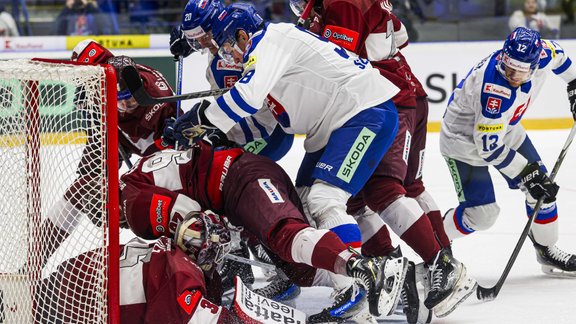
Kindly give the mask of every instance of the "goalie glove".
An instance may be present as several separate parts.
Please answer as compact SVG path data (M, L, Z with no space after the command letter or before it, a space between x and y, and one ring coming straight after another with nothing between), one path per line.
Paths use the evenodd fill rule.
M179 56L187 57L195 51L190 45L187 40L182 31L180 26L178 26L173 28L170 34L170 52L174 55L174 59L177 60Z
M229 142L225 134L217 128L212 125L205 117L204 112L210 105L209 101L204 100L201 102L196 104L187 112L176 120L170 130L170 126L165 129L165 134L169 136L171 132L174 140L181 146L185 148L189 148L199 141L204 140L211 144L213 146L227 145Z
M574 119L576 122L576 79L568 83L567 89L568 97L570 105L570 109L572 113Z
M521 188L529 193L533 198L537 199L544 198L544 203L549 203L554 202L558 191L559 187L556 183L552 182L540 166L538 162L532 162L525 167L518 177Z

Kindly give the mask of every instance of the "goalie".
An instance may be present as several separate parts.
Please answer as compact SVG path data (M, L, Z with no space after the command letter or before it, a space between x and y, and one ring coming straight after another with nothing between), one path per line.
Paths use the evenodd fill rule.
M209 212L191 212L181 222L174 240L162 237L152 244L135 237L121 248L120 267L120 311L121 323L180 323L199 324L220 323L233 324L242 322L236 314L220 305L221 291L218 278L212 276L216 265L228 251L230 243L230 232L224 218ZM99 258L98 253L91 251L68 260L61 264L56 271L43 281L43 285L51 291L56 289L62 293L46 296L38 301L35 316L37 323L64 323L97 322L92 301L99 300L98 287L86 286L87 282L92 284L99 281L86 278L99 278L104 275L87 266ZM81 294L87 302L73 302L75 294ZM82 291L78 291L79 287L83 287Z
M70 60L87 63L102 64L106 63L112 65L116 71L118 83L118 116L119 146L127 162L131 154L143 156L168 148L162 142L161 137L165 120L176 116L176 105L172 103L159 104L152 106L139 106L126 87L120 75L119 71L126 66L134 66L138 71L147 91L159 96L173 95L173 91L161 73L151 68L134 62L129 56L114 56L110 51L93 40L87 39L77 44L72 53ZM96 226L100 226L102 221L102 188L103 178L102 174L103 162L101 157L106 154L102 151L101 134L94 130L100 130L103 126L100 118L92 117L93 112L87 112L85 122L89 125L87 143L84 148L80 162L77 168L77 177L64 194L62 198L53 205L48 212L47 221L43 222L42 230L48 237L46 244L43 244L43 263L45 264L47 260L67 237L71 234L78 224L82 215L86 215ZM85 100L91 100L84 94L84 89L80 88L76 93L75 102L77 109L81 110Z

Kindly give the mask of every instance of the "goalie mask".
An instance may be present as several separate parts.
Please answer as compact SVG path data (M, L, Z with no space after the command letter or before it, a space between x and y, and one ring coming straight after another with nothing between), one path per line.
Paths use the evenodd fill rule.
M222 262L225 255L230 251L231 245L231 236L228 223L224 216L219 216L209 211L204 212L190 212L177 226L174 239L177 245L189 255L201 269L208 272L216 268L213 266Z
M88 63L106 63L106 61L114 56L110 51L101 45L96 41L92 39L87 39L78 43L73 49L71 57L71 61L74 61Z
M537 31L522 27L518 27L509 35L504 44L496 67L498 71L505 79L509 81L511 85L516 87L529 81L538 68L542 50L542 45L540 35Z

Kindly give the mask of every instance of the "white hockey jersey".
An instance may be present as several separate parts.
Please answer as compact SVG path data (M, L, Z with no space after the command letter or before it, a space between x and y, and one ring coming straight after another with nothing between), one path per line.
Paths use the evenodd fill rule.
M501 51L494 52L475 66L454 90L442 121L440 140L440 147L442 155L476 166L493 165L504 174L511 178L518 176L527 163L527 159L516 152L526 137L526 132L519 122L538 94L550 70L568 83L576 78L576 68L562 48L554 41L542 40L543 48L539 65L530 81L516 88L510 86L506 79L496 70Z
M305 149L309 152L317 151L325 146L331 133L361 111L377 105L390 99L400 90L385 78L365 60L347 52L342 48L292 24L270 24L252 36L244 53L245 71L244 75L229 92L222 96L206 110L206 116L212 123L226 133L242 118L256 113L266 101L273 114L286 133L297 134L306 134Z

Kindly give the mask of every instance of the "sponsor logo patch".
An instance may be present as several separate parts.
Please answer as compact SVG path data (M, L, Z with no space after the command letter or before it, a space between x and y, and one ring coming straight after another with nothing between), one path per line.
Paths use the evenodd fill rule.
M503 128L503 124L490 125L482 124L478 124L477 127L477 131L485 133L493 133L502 131L504 127Z
M227 63L226 61L222 60L218 60L216 65L216 69L219 70L225 70L238 71L242 71L242 67L240 64L232 63Z
M512 118L509 123L510 125L514 125L521 119L528 108L529 104L530 104L531 98L529 98L527 102L524 104L519 105L516 109Z
M246 144L244 147L244 150L251 153L255 154L259 154L268 144L266 140L262 139L259 139Z
M152 199L150 206L150 222L154 236L160 236L166 233L167 227L169 219L169 215L168 211L171 200L170 197L158 194L153 194Z
M411 134L408 130L407 132L406 130L405 143L403 151L403 160L407 163L409 157L411 145Z
M280 193L276 187L271 183L270 179L258 179L258 182L260 186L266 194L272 203L284 203L284 200L280 194Z
M489 83L484 84L484 88L483 92L486 93L497 95L503 97L507 99L510 99L512 94L510 89L500 85Z
M497 98L491 97L489 97L487 102L486 109L489 113L493 114L497 114L500 113L501 103L502 105L502 100Z
M177 301L180 306L186 313L190 315L194 310L198 304L200 299L201 299L201 294L199 291L195 291L191 292L192 291L185 290L177 299Z
M359 33L353 30L345 28L338 26L331 25L327 25L324 30L323 37L336 44L341 46L346 49L351 51L355 51L356 47L359 37Z
M245 65L244 70L247 70L253 65L257 62L257 60L256 56L252 56L254 55L250 56L248 60Z
M238 81L238 77L234 75L235 76L225 76L224 79L224 86L226 87L230 87L234 86L234 84Z
M359 164L370 145L374 139L376 134L372 131L365 127L364 127L356 139L346 157L343 162L337 174L337 177L346 182L349 183L354 175L357 169Z

